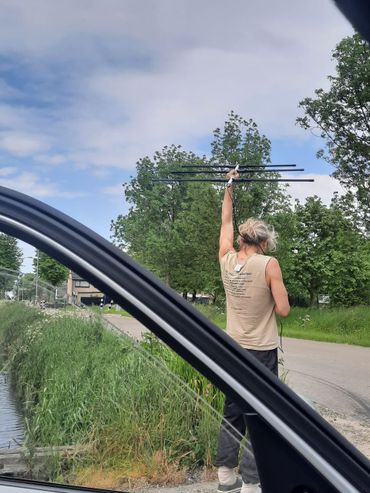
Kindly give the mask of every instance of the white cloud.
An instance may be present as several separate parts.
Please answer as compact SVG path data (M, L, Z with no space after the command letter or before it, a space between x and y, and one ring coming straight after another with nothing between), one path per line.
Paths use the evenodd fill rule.
M85 196L86 194L82 192L62 191L57 188L53 183L41 181L37 175L29 172L24 172L15 176L4 178L0 178L0 185L26 194L38 198L54 197L75 198Z
M102 188L101 191L102 193L113 196L121 196L122 198L123 192L123 188L122 184L118 185L115 185Z
M8 176L14 174L17 170L17 168L15 167L1 167L0 170L0 177Z
M103 2L88 0L53 2L46 0L3 0L0 36L0 53L11 54L12 64L18 55L43 84L39 91L32 90L48 105L5 107L8 116L0 116L0 124L4 124L8 132L0 143L0 147L16 156L30 155L53 166L69 160L80 166L132 168L137 159L168 144L177 143L192 149L194 141L207 135L216 127L221 125L231 108L247 118L253 117L269 137L307 138L305 132L295 127L298 101L325 83L325 76L334 70L330 62L330 53L336 43L353 30L331 3L318 0L304 3L288 0L283 3L266 0L257 3L237 0L231 4L223 1L166 0L126 2L111 0Z
M8 98L12 99L13 98L19 97L23 94L20 91L10 85L6 83L6 81L0 79L0 97L1 99Z
M325 205L329 205L334 194L334 192L338 192L339 195L343 195L346 191L338 180L327 175L311 174L305 174L300 174L300 178L314 179L313 183L309 182L305 183L298 182L294 183L290 183L287 191L291 195L293 199L297 199L301 202L304 202L307 197L316 195L321 198ZM297 176L291 176L287 176L287 178L297 178Z
M47 146L43 139L36 136L34 136L16 133L4 133L0 135L0 149L4 150L7 152L16 156L24 156L31 155L42 150L46 150Z
M58 165L62 164L66 162L66 157L60 154L53 154L51 153L50 155L46 154L42 154L36 155L32 158L36 161L44 163L50 165Z
M93 176L97 177L98 179L103 178L105 178L109 176L110 175L110 171L106 169L100 168L102 169L97 168L95 169L93 169L92 172Z

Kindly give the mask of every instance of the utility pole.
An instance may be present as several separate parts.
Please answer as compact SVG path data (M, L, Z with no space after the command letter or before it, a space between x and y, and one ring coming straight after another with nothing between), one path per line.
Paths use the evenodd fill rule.
M22 280L22 273L20 272L17 279L17 301L21 300L20 299L20 292Z

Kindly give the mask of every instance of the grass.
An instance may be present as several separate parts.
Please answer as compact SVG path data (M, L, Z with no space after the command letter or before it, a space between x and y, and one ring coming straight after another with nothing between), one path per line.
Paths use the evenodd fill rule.
M75 313L62 312L57 316L51 316L21 303L8 302L0 304L0 350L6 370L10 372L16 395L23 405L29 446L85 444L91 452L84 460L71 463L68 469L59 468L52 479L90 486L123 489L141 485L143 480L155 484L164 484L183 480L190 469L212 466L213 462L224 396L195 370L152 335L148 335L141 344L135 344L126 337L118 337L104 329L98 317L89 320L77 317ZM315 310L295 308L284 322L284 334L293 337L340 342L370 346L370 307ZM225 313L214 306L196 305L199 310L221 327L225 328Z
M370 307L364 306L349 308L322 308L318 309L293 307L288 318L280 319L283 325L283 335L288 337L338 343L343 343L370 347ZM195 304L194 306L209 319L218 326L224 330L226 326L226 316L224 310L216 306L210 305ZM119 311L113 311L106 308L101 311L97 307L95 311L103 314L116 313L125 316L131 316L123 310Z
M94 476L96 484L105 484L103 478L114 478L114 484L125 485L137 483L139 476L156 483L182 478L188 469L211 466L215 452L223 400L222 394L190 366L150 334L139 346L125 337L118 337L104 329L99 320L86 320L63 313L61 317L51 317L32 308L12 302L0 306L0 342L18 399L23 403L27 426L27 440L33 446L87 444L91 452L89 457L66 473L60 470L64 480L91 486L92 475L88 472L93 469L102 473Z
M335 308L312 309L294 308L288 318L283 321L284 327L284 334L289 337L339 343L343 343L370 347L370 307L364 307L342 308Z
M293 307L288 317L281 320L283 324L283 334L287 337L330 342L351 344L370 347L370 307L362 306L350 308L330 308L314 309ZM225 330L226 322L226 315L222 310L216 307L203 305L196 305L196 308L221 328Z

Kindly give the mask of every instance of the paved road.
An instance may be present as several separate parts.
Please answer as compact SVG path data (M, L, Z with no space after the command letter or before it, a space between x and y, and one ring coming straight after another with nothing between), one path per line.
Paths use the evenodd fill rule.
M283 367L287 372L287 383L298 393L306 397L315 403L341 414L370 422L370 348L347 345L286 338L283 342L284 354L280 353L284 361ZM140 340L146 329L135 319L118 315L108 315L104 317L112 324L135 339Z
M284 354L282 356L284 360L284 368L288 370L287 383L297 392L302 394L317 403L339 413L344 414L348 417L355 417L370 421L370 348L348 345L293 339L285 339L283 343Z
M144 333L149 331L139 322L135 318L118 315L112 315L106 314L108 315L104 315L104 319L108 321L112 325L121 331L129 336L133 339L138 341L142 339Z

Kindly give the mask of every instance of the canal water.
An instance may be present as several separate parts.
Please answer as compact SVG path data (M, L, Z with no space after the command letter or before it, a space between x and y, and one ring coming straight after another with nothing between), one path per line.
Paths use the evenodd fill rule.
M18 447L23 443L24 437L24 427L22 418L12 394L8 374L0 373L0 448L11 448Z

